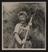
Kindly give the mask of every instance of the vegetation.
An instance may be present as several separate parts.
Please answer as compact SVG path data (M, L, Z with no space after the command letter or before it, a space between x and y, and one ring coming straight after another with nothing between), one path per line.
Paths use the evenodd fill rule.
M33 19L32 24L33 22L32 28L30 32L32 32L30 34L32 38L31 39L33 45L31 46L34 48L38 48L42 47L40 48L44 47L45 43L44 44L45 40L45 14L42 8L42 6L40 6L39 2L38 4L32 3L34 4L30 3L31 4L27 3L23 4L24 3L20 4L19 5L19 6L12 11L10 12L11 11L7 12L5 11L7 10L3 10L3 42L4 40L3 44L5 48L9 48L10 47L11 48L14 42L14 38L13 35L14 37L13 33L15 25L19 22L18 15L17 15L19 11L26 11L28 15L28 19L30 19L31 15L35 13L35 16L34 14Z

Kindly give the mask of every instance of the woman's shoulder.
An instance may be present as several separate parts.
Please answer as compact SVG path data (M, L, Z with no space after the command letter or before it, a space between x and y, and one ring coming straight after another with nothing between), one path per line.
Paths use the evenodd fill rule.
M18 26L22 25L23 24L19 23L17 24L15 25Z
M17 23L15 27L17 27L17 28L21 26L22 24L21 23Z

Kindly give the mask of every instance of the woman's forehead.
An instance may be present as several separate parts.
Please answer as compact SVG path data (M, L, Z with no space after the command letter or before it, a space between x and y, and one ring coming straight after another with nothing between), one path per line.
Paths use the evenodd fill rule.
M21 15L18 17L27 17L25 15Z
M27 16L27 13L24 11L22 11L18 13L18 16L23 15Z

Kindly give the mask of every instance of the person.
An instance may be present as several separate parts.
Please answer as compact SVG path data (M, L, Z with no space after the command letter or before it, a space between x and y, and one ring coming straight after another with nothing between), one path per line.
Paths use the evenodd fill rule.
M26 12L24 11L22 11L18 13L18 15L20 22L17 24L16 25L14 31L14 36L16 43L15 41L16 47L17 48L21 48L24 42L25 42L24 39L26 35L27 30L30 30L30 28L28 28L27 24L29 24L25 21L27 21L28 17ZM32 46L32 44L30 40L28 39L30 39L28 35L27 40L24 47L26 48L27 46L27 48Z

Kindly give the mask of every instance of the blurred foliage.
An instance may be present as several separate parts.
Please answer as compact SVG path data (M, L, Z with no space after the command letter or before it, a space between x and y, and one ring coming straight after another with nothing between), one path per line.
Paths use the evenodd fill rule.
M44 47L45 37L45 18L44 14L45 16L43 9L38 5L40 4L34 4L36 3L32 4L31 3L27 4L28 3L24 4L23 3L21 4L11 12L5 12L7 11L3 10L3 39L4 43L3 43L5 48L12 47L12 46L14 42L13 33L15 25L19 22L18 15L17 17L18 12L22 11L26 11L28 15L28 21L30 19L31 15L33 15L35 12L35 16L34 14L33 19L32 24L33 22L32 28L30 32L31 32L30 35L31 33L31 38L33 39L31 39L33 46L31 47L35 48L33 47L37 48L35 47L41 48L39 47Z

